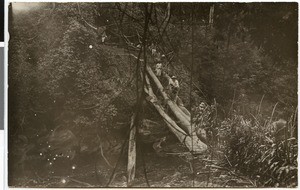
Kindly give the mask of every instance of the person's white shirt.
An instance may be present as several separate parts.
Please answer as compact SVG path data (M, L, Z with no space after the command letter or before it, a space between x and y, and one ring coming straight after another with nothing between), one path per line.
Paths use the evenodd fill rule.
M169 85L175 87L175 88L179 88L179 83L177 79L174 79L170 78L169 83Z
M175 79L174 81L173 79L174 84L174 88L175 87L179 88L179 83L177 79Z
M156 76L161 76L162 72L162 63L160 62L158 63L157 63L155 68L156 74Z
M170 78L169 81L169 86L175 86L173 79Z
M156 69L162 69L162 62L161 64L160 62L156 64Z

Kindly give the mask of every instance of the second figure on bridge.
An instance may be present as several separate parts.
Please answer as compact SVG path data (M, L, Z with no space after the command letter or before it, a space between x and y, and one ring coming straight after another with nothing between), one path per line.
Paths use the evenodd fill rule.
M171 92L171 94L170 95L173 101L176 102L179 90L179 83L176 76L172 76L170 80L169 81L169 85Z

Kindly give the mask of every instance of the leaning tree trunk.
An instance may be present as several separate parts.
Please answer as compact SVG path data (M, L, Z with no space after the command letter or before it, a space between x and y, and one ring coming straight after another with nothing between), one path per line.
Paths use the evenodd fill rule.
M178 123L182 129L183 129L190 135L195 131L195 127L193 124L191 127L191 118L180 109L176 103L175 103L171 100L170 99L168 95L164 90L164 89L159 80L153 72L151 68L148 65L147 70L149 76L155 84L162 96L167 103L173 113L178 120L179 120Z
M195 153L201 153L207 150L207 145L200 140L197 136L195 132L195 126L191 126L190 120L191 120L189 111L182 105L179 106L183 108L179 108L171 99L170 101L168 94L165 92L163 87L159 80L153 72L151 68L147 65L146 85L148 85L144 87L145 91L149 96L151 100L148 98L146 98L156 109L161 116L167 124L171 131L175 134L179 141L185 144L189 150ZM175 116L177 121L175 122L164 110L161 105L157 104L156 96L153 92L150 82L149 77L153 81L162 96ZM129 54L136 59L138 59L134 54ZM165 74L164 73L165 77L170 77ZM141 58L140 61L144 61Z
M150 83L148 76L146 76L146 81L147 87L145 87L145 91L149 96L150 97L146 98L148 102L152 104L164 120L171 132L177 137L179 141L185 145L189 150L190 151L196 154L202 153L203 152L207 150L207 145L200 141L194 132L192 136L189 135L177 125L175 121L166 113L161 105L157 103L157 98L153 92Z

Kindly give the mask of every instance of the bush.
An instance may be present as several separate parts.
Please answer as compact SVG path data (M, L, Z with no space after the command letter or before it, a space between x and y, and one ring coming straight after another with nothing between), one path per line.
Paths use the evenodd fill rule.
M224 130L228 139L224 140L226 144L225 153L228 159L227 163L236 169L245 174L249 175L249 177L256 180L258 186L269 187L297 187L297 140L295 136L296 123L296 114L290 117L289 123L281 120L272 123L271 120L266 120L262 118L253 117L252 119L246 119L239 115L235 115L231 118L224 121L221 126Z

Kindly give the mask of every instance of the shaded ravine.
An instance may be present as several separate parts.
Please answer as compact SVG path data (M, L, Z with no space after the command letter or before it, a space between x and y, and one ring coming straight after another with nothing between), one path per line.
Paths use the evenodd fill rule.
M167 138L166 142L160 154L153 150L152 144L143 143L139 143L140 148L144 151L147 176L151 187L226 187L249 187L254 186L249 181L233 175L225 169L214 167L212 165L216 166L220 164L222 159L221 155L217 158L211 156L209 152L196 156L192 158L185 146L179 142L170 132L165 132L166 127L161 126L159 133L166 134ZM81 153L75 156L73 160L65 158L58 158L50 165L46 158L41 157L39 154L32 153L32 158L29 158L24 164L23 171L14 178L14 187L105 187L112 170L112 169L99 154ZM126 155L124 154L121 160L120 166L114 176L114 179L110 185L112 187L126 187ZM134 183L134 187L147 187L141 161L138 157L136 178ZM112 166L116 164L119 154L111 154L105 156ZM127 137L121 137L119 144Z

